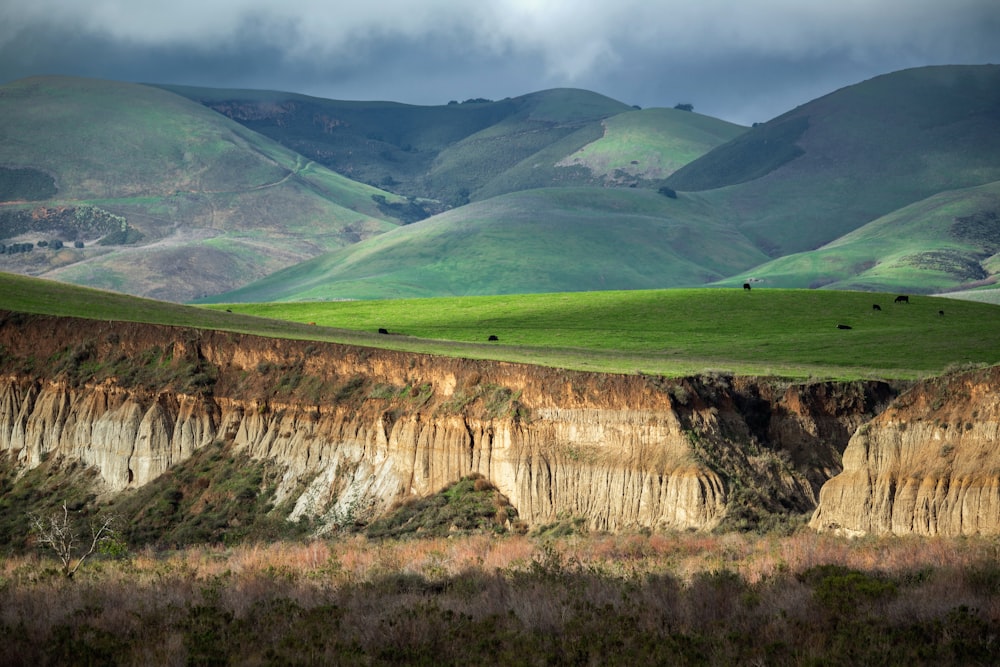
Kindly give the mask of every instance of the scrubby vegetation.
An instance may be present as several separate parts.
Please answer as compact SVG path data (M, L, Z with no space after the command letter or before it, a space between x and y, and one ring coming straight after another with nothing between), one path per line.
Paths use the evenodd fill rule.
M279 466L251 459L216 442L199 450L190 458L141 488L124 493L112 501L110 511L121 518L121 533L127 542L137 548L147 545L163 548L207 544L239 544L251 540L261 541L294 538L308 534L309 521L286 522L291 506L273 506L274 488L281 470Z
M14 453L4 452L0 457L0 549L8 553L21 553L33 543L31 514L38 516L49 516L63 505L85 523L93 515L96 498L95 487L97 471L78 462L63 463L57 459L46 457L40 465L27 470L21 470Z
M10 454L0 458L0 550L22 554L38 541L32 518L45 518L65 512L78 531L84 534L87 523L113 516L116 535L131 548L173 549L216 544L231 546L256 542L303 539L325 527L306 516L289 522L293 502L276 503L276 488L285 470L279 463L254 459L228 445L217 442L205 446L149 483L110 497L104 493L95 468L57 457L47 457L37 466L18 474L20 467ZM390 512L369 524L346 516L333 527L338 536L362 534L372 538L421 538L456 536L480 533L498 535L527 530L509 500L481 475L471 474L427 497L401 499Z
M287 522L289 507L273 507L273 486L282 471L213 444L148 485L107 502L95 497L93 470L51 459L24 474L0 476L4 549L0 558L0 630L6 638L4 661L10 664L566 664L916 664L959 665L991 663L1000 642L1000 545L995 538L869 538L850 540L803 529L718 533L671 532L593 533L572 516L527 531L508 502L486 479L472 474L426 499L407 502L371 525L346 524L323 540L313 539L310 521ZM61 503L80 522L113 515L118 533L114 549L95 552L70 580L63 565L32 531L28 508L55 510ZM9 459L0 471L16 469Z
M129 225L127 218L96 206L82 204L75 206L42 206L35 208L5 208L0 211L0 238L9 238L32 232L59 232L65 240L71 241L101 238L103 246L135 241L141 238L141 233Z
M1000 581L995 540L848 540L803 533L784 538L731 535L662 534L594 535L555 539L482 535L412 540L343 539L235 547L197 547L169 553L140 548L121 560L96 560L69 581L58 575L53 562L38 554L0 558L0 629L6 638L4 659L11 664L538 664L802 665L913 664L955 665L990 664L995 658L1000 630Z
M506 533L516 524L521 533L527 528L517 522L517 512L506 497L481 475L475 474L464 478L429 497L409 499L383 517L373 522L364 529L364 533L371 538L444 537L458 533L477 532Z
M384 195L372 195L373 200L384 215L400 220L404 224L410 224L426 218L439 211L440 206L436 206L434 202L429 201L419 202L415 197L411 197L401 202L389 202Z
M18 168L0 167L0 201L38 201L47 199L55 196L58 190L52 176L36 169L30 168Z
M99 357L95 340L85 340L65 347L50 359L43 361L37 359L35 368L47 367L54 374L64 379L73 386L81 386L85 383L112 380L118 385L127 388L139 387L162 389L169 388L179 392L197 395L211 393L217 373L216 368L190 352L190 347L183 351L178 351L171 345L165 349L158 346L150 346L139 358L122 354L110 359ZM109 344L118 345L118 334L111 333L107 337Z

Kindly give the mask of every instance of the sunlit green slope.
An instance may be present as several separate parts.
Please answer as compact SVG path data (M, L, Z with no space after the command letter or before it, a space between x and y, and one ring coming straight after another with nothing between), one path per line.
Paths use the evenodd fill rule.
M213 302L402 297L653 288L703 284L757 264L765 257L733 228L715 221L698 197L671 198L651 191L632 189L559 188L520 192L465 206L290 268L241 289L211 298Z
M814 251L789 255L754 268L745 274L720 283L733 286L742 279L751 278L755 284L778 287L817 287L887 291L898 290L925 293L946 292L992 284L1000 270L1000 182L938 194L882 217Z

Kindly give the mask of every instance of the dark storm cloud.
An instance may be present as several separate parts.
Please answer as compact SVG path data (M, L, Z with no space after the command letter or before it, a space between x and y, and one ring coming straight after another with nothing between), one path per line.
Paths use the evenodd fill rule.
M842 0L836 3L778 0L693 2L622 0L613 3L560 0L370 0L366 2L223 0L125 1L34 0L0 7L0 82L35 74L56 73L136 81L279 89L342 99L387 99L428 105L473 97L503 98L556 86L583 87L644 107L689 102L699 111L742 123L766 119L832 90L888 71L929 64L1000 62L1000 4L993 0Z

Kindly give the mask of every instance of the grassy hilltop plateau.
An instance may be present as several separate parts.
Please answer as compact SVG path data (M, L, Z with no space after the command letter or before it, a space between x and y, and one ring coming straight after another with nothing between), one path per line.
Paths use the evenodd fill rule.
M561 664L994 665L1000 636L1000 398L1000 65L928 67L886 74L828 94L768 121L743 127L681 108L642 109L584 90L554 89L501 100L470 99L433 106L320 99L292 93L37 77L0 85L0 633L6 638L0 664Z

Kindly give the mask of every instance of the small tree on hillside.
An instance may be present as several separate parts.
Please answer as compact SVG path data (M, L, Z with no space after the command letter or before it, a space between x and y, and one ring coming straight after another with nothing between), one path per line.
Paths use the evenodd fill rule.
M71 578L86 559L106 545L121 545L120 539L114 528L115 518L110 516L90 525L89 549L81 555L77 556L81 548L88 544L86 538L81 538L70 516L70 512L64 502L61 512L55 511L46 519L34 513L28 515L39 545L50 547L61 562L61 570L64 576Z

